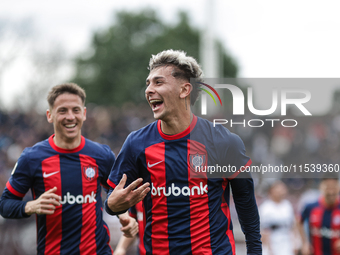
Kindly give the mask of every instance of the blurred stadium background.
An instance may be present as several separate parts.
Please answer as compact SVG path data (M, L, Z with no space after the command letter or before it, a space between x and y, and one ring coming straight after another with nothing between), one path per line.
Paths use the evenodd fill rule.
M156 9L144 7L137 10L125 10L113 11L111 24L93 30L90 41L86 49L69 54L61 43L48 41L35 43L38 31L31 19L19 19L0 18L0 91L7 87L15 86L18 74L23 74L25 86L19 89L9 104L2 96L0 103L0 190L2 191L18 158L25 147L29 147L41 140L48 138L53 132L52 126L47 123L44 111L46 107L46 94L50 87L66 81L73 81L85 88L87 93L87 118L83 128L83 135L92 140L109 145L116 155L128 134L132 131L142 127L153 121L152 113L144 100L145 79L148 73L147 67L150 56L164 49L182 49L198 59L203 67L206 77L238 77L242 69L237 58L226 48L227 42L214 34L214 8L215 1L200 1L207 6L205 24L201 26L193 25L191 18L194 13L179 10L174 22L165 21ZM339 163L340 137L340 90L335 90L330 100L332 107L323 114L305 117L293 116L300 123L294 128L285 128L281 126L257 128L245 128L238 126L229 129L241 136L254 164L328 163ZM22 220L8 220L0 217L0 254L25 255L36 254L35 216ZM283 178L289 189L288 199L292 202L296 215L301 208L301 204L317 196L318 179L305 179ZM255 176L257 202L260 206L266 197L266 189L272 180ZM235 209L231 208L237 243L238 254L244 254L244 238L238 225ZM116 218L107 216L106 220L110 227L113 249L121 236ZM30 199L32 195L28 194L24 199Z

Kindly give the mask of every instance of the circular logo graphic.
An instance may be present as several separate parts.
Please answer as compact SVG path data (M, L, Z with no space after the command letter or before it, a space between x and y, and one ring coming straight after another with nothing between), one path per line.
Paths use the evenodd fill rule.
M86 169L86 176L91 179L95 176L95 170L92 168L90 167Z
M192 164L196 167L198 167L202 165L203 163L203 158L201 156L197 155L195 156L194 156L192 160Z

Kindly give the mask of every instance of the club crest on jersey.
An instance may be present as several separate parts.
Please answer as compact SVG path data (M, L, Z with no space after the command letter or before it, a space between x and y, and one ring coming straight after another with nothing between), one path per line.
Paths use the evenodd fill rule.
M205 166L206 162L206 155L202 154L195 153L197 154L190 154L190 156L189 160L191 168L194 170L198 167L202 167Z
M90 181L94 180L97 174L97 167L89 166L85 166L87 167L83 167L83 173L85 177L88 181Z

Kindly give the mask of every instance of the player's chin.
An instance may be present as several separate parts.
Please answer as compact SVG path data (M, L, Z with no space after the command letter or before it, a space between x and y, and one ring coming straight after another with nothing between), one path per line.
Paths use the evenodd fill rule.
M161 119L162 114L159 112L153 112L153 117L158 120L159 119Z
M76 131L72 132L67 132L65 135L66 138L70 140L73 140L79 137L80 136L80 132L79 131Z

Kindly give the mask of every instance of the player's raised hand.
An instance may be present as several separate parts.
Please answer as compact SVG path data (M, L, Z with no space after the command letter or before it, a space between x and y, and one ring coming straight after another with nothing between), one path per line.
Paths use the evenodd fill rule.
M57 205L58 207L60 204L61 197L54 193L57 191L57 187L55 187L43 193L38 199L27 202L25 208L25 213L29 215L36 213L37 214L45 214L50 215L54 213Z
M137 179L128 186L124 188L127 178L126 174L124 174L118 185L115 188L110 195L107 202L109 208L114 212L120 212L126 210L139 202L144 199L144 198L150 190L149 186L151 185L148 182L138 187L142 182L144 180L141 178Z
M137 221L133 218L129 216L127 212L126 213L119 215L119 219L122 226L120 229L123 233L124 236L127 237L131 238L135 236L138 232L139 230Z

